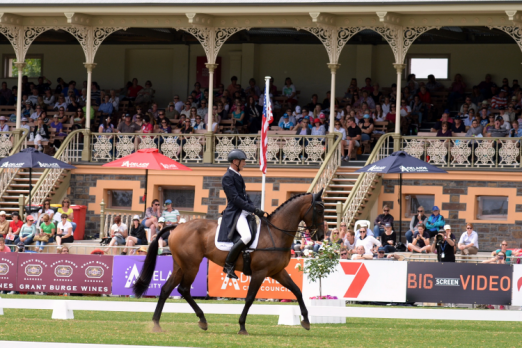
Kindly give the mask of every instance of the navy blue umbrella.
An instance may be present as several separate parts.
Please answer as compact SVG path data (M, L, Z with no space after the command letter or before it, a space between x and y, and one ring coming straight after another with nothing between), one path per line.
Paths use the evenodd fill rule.
M357 173L369 173L392 174L399 174L400 189L399 194L400 219L402 219L402 173L413 173L417 174L422 173L447 173L447 171L416 158L403 151L398 151L391 154L390 156L366 166L354 172ZM399 242L401 238L402 228L402 224L399 222Z
M0 168L29 168L29 207L31 207L32 176L32 168L57 169L74 169L75 167L65 162L59 160L53 157L40 152L33 148L27 148L13 155L0 160Z

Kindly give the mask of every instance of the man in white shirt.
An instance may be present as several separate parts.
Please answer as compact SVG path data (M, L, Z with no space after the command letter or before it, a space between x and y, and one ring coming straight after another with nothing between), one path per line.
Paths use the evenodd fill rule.
M37 104L39 95L38 93L38 89L34 88L33 87L32 94L33 95L28 96L27 100L29 100L32 104L34 107Z
M466 255L470 255L477 254L479 249L478 240L478 233L473 230L473 226L470 222L466 226L466 231L462 234L458 244L458 249L461 250L462 254Z
M377 249L375 248L381 246L381 242L376 239L372 236L367 236L367 227L361 227L359 230L360 237L357 239L356 243L356 247L360 246L360 245L364 246L367 255L368 254L372 254L373 256L373 252Z
M367 253L363 245L360 245L356 247L356 253L352 255L352 260L369 260L373 259L373 254L371 253Z
M177 110L179 114L180 113L184 107L185 102L181 101L178 95L175 95L174 98L173 103L175 107L175 110Z

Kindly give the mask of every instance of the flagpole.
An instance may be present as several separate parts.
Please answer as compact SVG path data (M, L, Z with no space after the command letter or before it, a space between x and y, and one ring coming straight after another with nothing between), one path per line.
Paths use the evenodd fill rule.
M261 210L265 211L265 182L266 176L263 172L262 177L262 187L261 204Z
M265 197L266 175L266 169L267 165L266 160L268 123L270 123L272 118L271 114L270 97L270 84L271 76L265 76L265 91L262 120L262 126L260 148L260 169L262 172L262 180L261 203L261 209L265 211Z

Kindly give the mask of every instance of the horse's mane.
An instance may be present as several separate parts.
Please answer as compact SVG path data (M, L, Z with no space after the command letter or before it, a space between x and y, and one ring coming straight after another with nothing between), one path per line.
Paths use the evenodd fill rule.
M302 194L298 194L290 198L279 206L279 207L268 216L269 218L276 214L279 211L285 206L292 201L300 197L311 194L309 193L300 193Z

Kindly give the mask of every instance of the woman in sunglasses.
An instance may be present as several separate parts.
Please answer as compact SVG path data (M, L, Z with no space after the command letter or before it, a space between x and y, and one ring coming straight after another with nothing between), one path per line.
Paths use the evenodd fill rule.
M43 206L38 212L38 225L40 224L43 214L47 214L52 221L54 215L54 211L55 210L51 209L50 202L50 200L45 200Z
M159 225L158 226L158 221L159 219L162 215L162 208L160 203L158 199L154 199L151 206L147 208L145 215L145 217L142 221L141 224L142 224L144 228L150 228L151 230L151 235L155 235Z

